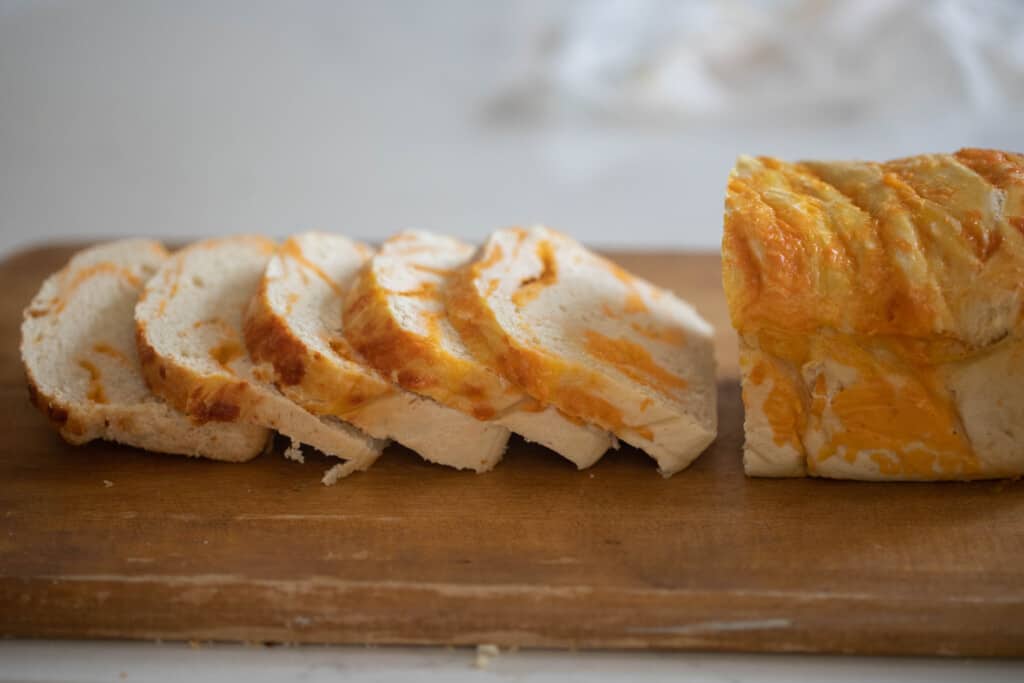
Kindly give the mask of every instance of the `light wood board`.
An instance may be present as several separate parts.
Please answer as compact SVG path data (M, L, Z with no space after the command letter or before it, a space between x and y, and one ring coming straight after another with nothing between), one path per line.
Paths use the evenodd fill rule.
M80 448L66 446L28 403L16 346L21 311L44 277L69 257L68 247L47 247L12 255L0 264L0 426L0 634L13 636L379 643L497 644L522 646L997 655L1024 655L1024 485L1014 482L959 484L875 484L805 480L747 480L740 466L742 410L736 376L735 339L728 325L716 254L613 254L618 263L688 297L716 327L720 373L720 437L692 468L666 481L643 453L625 447L584 473L549 452L517 441L494 472L478 476L426 464L404 449L393 446L373 469L327 489L318 480L328 461L310 456L304 466L284 460L278 451L243 466L192 460L99 443Z

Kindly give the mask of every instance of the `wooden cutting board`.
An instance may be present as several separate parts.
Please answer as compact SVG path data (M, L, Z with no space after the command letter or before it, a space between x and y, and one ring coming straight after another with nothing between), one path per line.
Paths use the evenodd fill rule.
M271 453L243 466L157 455L102 443L79 448L64 445L27 401L17 349L21 310L46 274L62 265L72 249L48 247L17 254L0 263L0 421L0 634L14 636L378 643L496 644L525 646L995 655L1024 655L1024 485L1018 482L959 484L873 484L803 480L747 480L740 467L742 410L736 376L735 340L728 323L715 254L613 254L622 265L684 295L717 327L721 436L689 470L665 480L645 455L626 446L583 473L551 453L516 441L497 470L480 476L426 464L401 447L392 447L373 469L327 489L318 482L328 462L313 456L302 466Z

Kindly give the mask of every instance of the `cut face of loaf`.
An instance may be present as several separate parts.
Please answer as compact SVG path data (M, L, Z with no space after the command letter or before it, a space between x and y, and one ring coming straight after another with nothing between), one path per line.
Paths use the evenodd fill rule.
M482 420L511 429L529 440L551 448L583 469L595 463L612 444L612 436L604 430L569 419L555 407L541 405L472 354L448 319L442 295L449 277L472 258L475 248L454 239L421 231L407 231L387 240L360 272L347 296L345 309L346 335L353 347L379 371L403 387Z
M261 453L268 440L269 431L248 425L195 425L185 416L151 394L143 380L135 343L134 307L144 284L168 256L161 244L146 240L124 240L101 245L77 253L64 268L48 278L23 314L21 353L33 401L69 443L80 444L96 439L105 439L152 451L201 456L224 461L245 461Z
M691 307L673 295L631 275L562 234L543 227L501 230L492 235L471 264L461 269L446 290L447 315L473 353L544 405L549 404L584 422L595 424L653 456L665 476L678 471L690 464L714 439L717 425L715 369L711 345L711 328Z
M792 164L773 159L741 157L729 178L723 243L723 277L732 320L739 333L745 421L744 467L750 476L813 476L876 480L957 480L1024 475L1024 156L988 150L963 150L952 155L925 155L889 162L809 162Z
M509 431L499 426L485 424L430 399L405 391L373 369L347 341L341 301L356 274L373 252L370 248L339 235L311 232L294 236L283 243L268 263L258 292L248 311L245 331L247 344L253 358L271 373L284 394L316 415L344 418L377 438L393 438L430 461L462 469L484 471L492 468L504 453Z
M277 430L295 442L309 444L324 453L346 459L350 471L367 467L379 456L383 443L336 419L320 419L283 396L266 377L255 371L243 341L243 316L250 299L257 293L265 268L276 247L273 242L253 235L201 241L171 256L148 283L135 311L137 337L144 375L152 390L199 422L248 423Z

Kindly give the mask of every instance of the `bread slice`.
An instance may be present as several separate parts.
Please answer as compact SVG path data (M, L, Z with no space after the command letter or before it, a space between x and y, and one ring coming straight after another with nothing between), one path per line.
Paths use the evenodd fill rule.
M47 278L25 311L21 331L21 356L25 367L32 401L53 423L67 442L79 445L95 439L105 439L153 451L199 456L228 461L245 461L261 453L269 438L268 430L247 425L194 425L188 418L151 394L144 382L135 343L134 308L144 283L168 257L161 244L146 240L123 240L96 246L77 253L64 268Z
M298 443L308 444L327 454L346 459L346 468L335 475L366 468L379 456L384 444L338 419L317 417L285 397L272 385L272 379L256 371L244 347L243 318L248 301L257 293L266 265L275 250L275 242L256 236L237 236L198 242L170 256L146 286L135 311L138 345L144 376L154 392L201 423L213 421L247 423L275 429L294 441L286 455L296 455Z
M294 236L282 244L266 268L257 296L252 299L245 328L247 344L252 357L274 376L282 393L314 414L343 418L378 438L393 438L430 461L458 468L482 471L491 469L502 457L508 437L507 428L483 423L434 401L403 390L369 366L347 341L343 333L342 298L352 280L373 250L339 235L311 232Z
M499 230L490 237L471 264L459 270L445 291L449 319L474 354L541 403L554 405L567 414L603 428L653 456L666 477L688 466L715 438L717 424L715 367L711 344L712 328L688 305L672 294L633 276L564 235L544 227Z
M872 480L960 480L1024 475L1024 155L971 148L953 154L928 154L887 162L786 162L766 157L740 157L728 181L723 242L723 278L733 324L739 333L745 422L744 467L750 476L810 476Z
M358 275L348 295L345 308L346 336L354 348L383 374L409 390L432 398L442 404L506 427L563 455L580 468L590 467L613 445L609 432L568 418L555 407L542 405L472 355L447 317L442 294L448 277L471 259L476 249L455 239L421 231L407 231L387 240Z

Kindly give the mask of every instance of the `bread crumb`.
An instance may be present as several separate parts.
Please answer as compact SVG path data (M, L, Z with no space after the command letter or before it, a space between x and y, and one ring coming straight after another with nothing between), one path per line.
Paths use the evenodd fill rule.
M301 463L304 463L304 457L301 450L301 444L297 441L293 439L289 447L285 450L283 454L285 458Z
M114 482L107 480L104 479L103 482L104 487L107 488L114 486Z
M476 657L474 663L474 667L478 669L487 669L492 659L497 657L500 653L498 646L493 644L477 644Z
M201 645L200 644L197 640L190 640L189 642L188 640L189 647L196 650L200 649Z
M359 462L352 460L334 466L327 470L323 476L322 483L326 486L331 486L341 479L347 476L353 472L359 469Z

